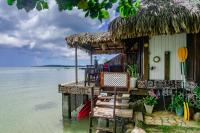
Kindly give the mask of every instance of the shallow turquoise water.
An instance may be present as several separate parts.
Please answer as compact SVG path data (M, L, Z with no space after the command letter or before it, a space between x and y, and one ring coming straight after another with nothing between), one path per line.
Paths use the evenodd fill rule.
M61 94L58 93L58 84L62 83L71 82L75 80L74 73L74 69L54 68L0 68L0 133L86 133L88 130L88 121L84 120L80 122L74 121L69 121L63 122L62 117L62 107ZM79 76L80 80L83 79L84 72L81 70L79 70Z

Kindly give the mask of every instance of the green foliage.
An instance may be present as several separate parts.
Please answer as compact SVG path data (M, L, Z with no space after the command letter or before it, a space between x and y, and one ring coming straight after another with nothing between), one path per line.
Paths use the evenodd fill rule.
M117 10L120 14L120 16L125 17L132 16L136 15L137 11L139 8L141 1L142 0L137 0L134 2L131 0L120 0L119 5L117 9Z
M48 5L47 0L11 0L7 0L7 4L9 5L13 5L15 2L16 1L16 5L18 9L25 9L27 12L34 9L35 8L40 11L40 10L47 9L48 9Z
M173 110L175 110L178 106L178 108L183 107L184 101L184 97L182 93L181 93L174 95L172 98L172 100L169 106L170 109Z
M16 0L7 0L7 4L9 5L13 5L15 1Z
M48 3L46 1L42 0L41 0L37 2L36 5L36 9L39 11L44 9L48 9Z
M145 104L147 105L151 105L152 106L156 104L157 104L157 100L156 97L150 96L146 96L148 97L143 98Z
M56 2L60 11L68 10L72 10L74 6L75 7L76 7L84 12L85 12L85 17L89 17L88 16L94 19L97 18L101 21L103 20L101 19L106 19L110 17L108 10L112 8L114 3L118 3L118 6L116 10L119 12L120 16L125 17L136 15L136 13L140 6L141 0L56 0ZM9 5L13 5L15 1L17 1L16 4L17 8L20 9L25 9L27 12L34 9L35 8L39 11L44 9L48 9L48 4L47 0L7 0L7 4Z
M135 64L131 65L128 65L127 67L127 71L131 77L137 77L137 73L138 75L137 70L137 65Z
M83 0L81 0L79 1L77 7L78 5L78 9L80 9L87 10L88 6L88 5L87 1Z
M194 106L198 109L200 109L200 87L198 86L197 85L194 89L194 92L193 92L195 96L195 101L194 99L195 102L194 103L195 105Z
M175 125L174 127L173 125L167 126L161 125L163 126L157 125L149 125L143 124L142 129L143 129L148 133L156 133L154 132L160 133L158 132L163 133L198 133L200 130L200 128L190 127L186 127Z

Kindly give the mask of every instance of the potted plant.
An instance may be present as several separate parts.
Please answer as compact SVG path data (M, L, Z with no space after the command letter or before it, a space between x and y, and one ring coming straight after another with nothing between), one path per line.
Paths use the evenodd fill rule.
M194 107L198 110L200 110L200 87L198 86L197 86L193 89L194 97Z
M182 116L183 114L184 99L184 97L182 93L179 93L178 95L178 93L172 97L172 100L170 106L171 110L174 110L175 111L177 116Z
M191 92L187 94L187 99L186 99L188 104L189 110L189 120L193 118L194 114L195 102L195 97L193 92Z
M194 113L193 118L195 121L200 121L200 87L199 86L195 86L193 89L192 95L193 93L192 101L194 109Z
M130 88L135 88L136 87L137 75L137 65L135 64L131 65L128 65L127 68L127 72L129 73L130 77Z
M190 118L188 119L192 119L193 118L195 120L200 120L200 110L199 112L200 108L200 88L199 86L195 86L191 91L191 92L186 94L186 102L188 103L189 111L189 116Z
M152 90L150 93L149 91L149 96L145 96L147 97L143 98L144 104L146 111L146 113L151 114L152 114L153 110L155 104L157 104L157 100L158 98Z

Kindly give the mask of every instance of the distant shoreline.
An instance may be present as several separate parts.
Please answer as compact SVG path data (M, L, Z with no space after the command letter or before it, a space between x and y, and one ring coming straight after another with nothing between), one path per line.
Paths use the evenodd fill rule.
M30 66L33 67L56 67L69 68L74 68L76 66L72 65L44 65L40 66ZM86 66L79 65L78 68L84 69Z

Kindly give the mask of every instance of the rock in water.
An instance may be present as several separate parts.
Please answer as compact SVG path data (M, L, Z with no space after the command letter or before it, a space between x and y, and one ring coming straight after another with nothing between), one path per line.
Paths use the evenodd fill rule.
M200 121L200 112L198 112L194 114L194 118L192 118L196 121Z

